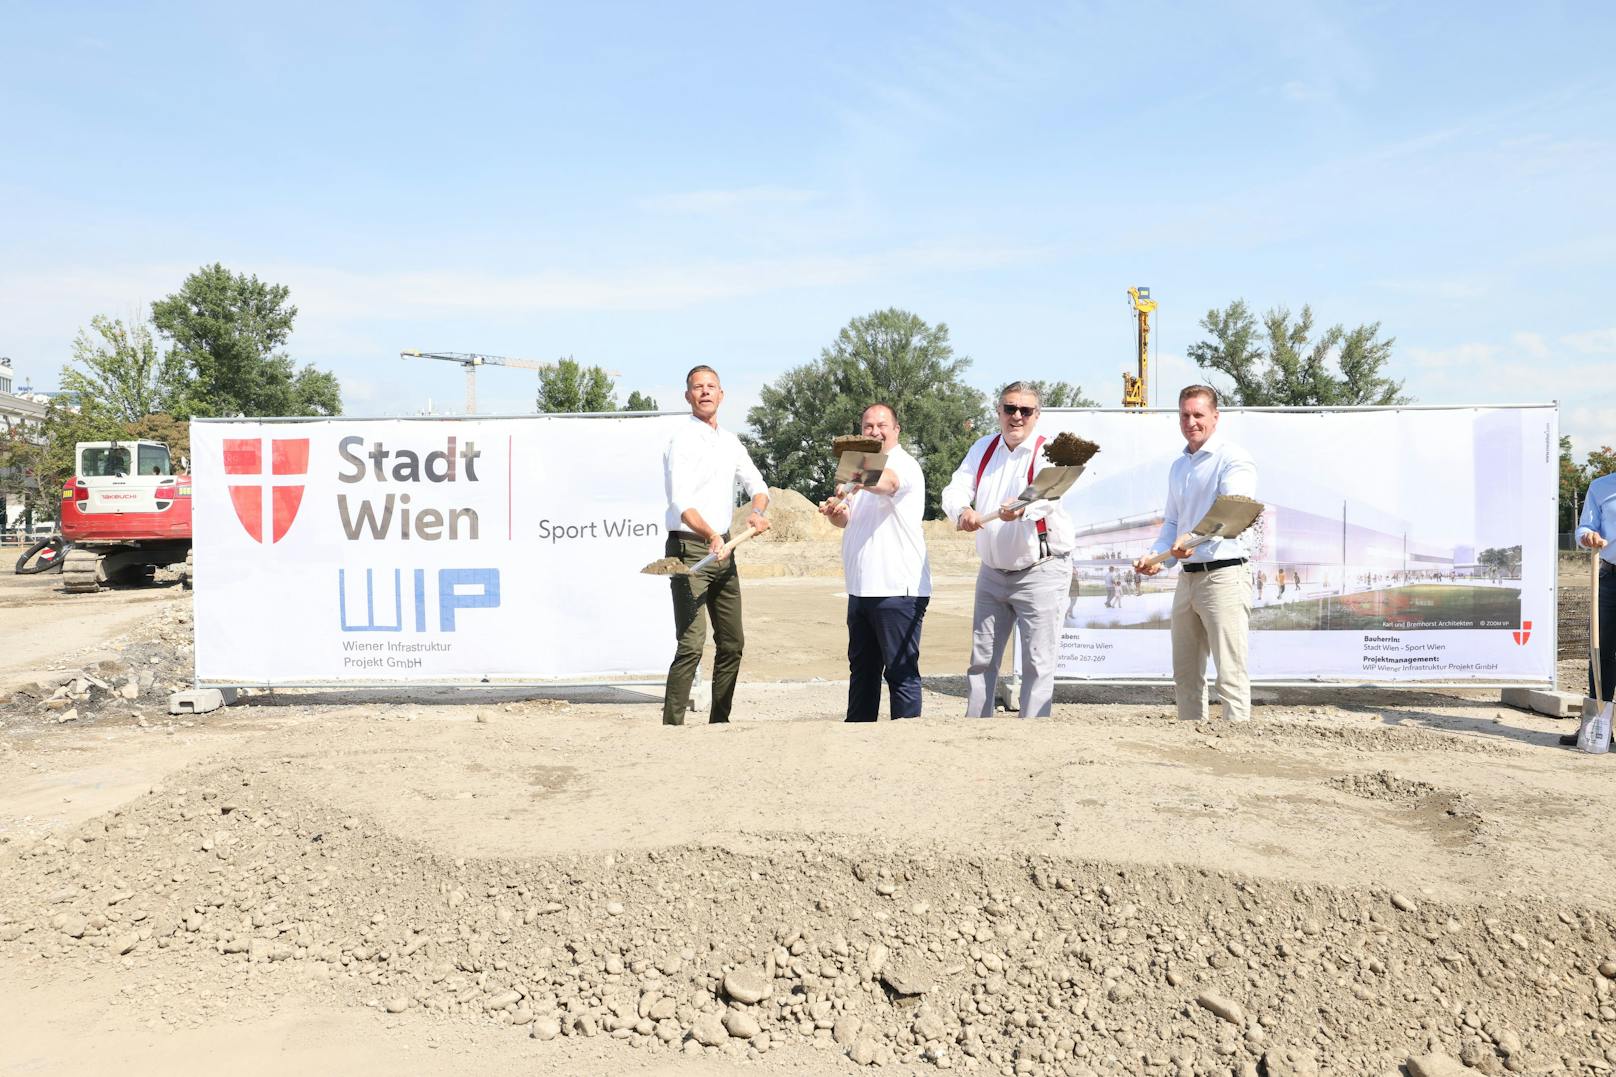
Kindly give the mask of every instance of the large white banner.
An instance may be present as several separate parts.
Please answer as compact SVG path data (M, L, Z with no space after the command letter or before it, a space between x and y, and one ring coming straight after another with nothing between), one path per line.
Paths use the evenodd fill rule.
M1247 537L1252 588L1250 666L1254 681L1284 681L1553 683L1555 668L1555 510L1558 487L1556 411L1550 406L1510 408L1348 409L1303 412L1224 409L1217 434L1246 448L1255 459L1264 514ZM1129 566L1160 533L1169 465L1184 446L1174 411L1049 411L1038 426L1046 436L1068 429L1103 446L1064 502L1078 529L1073 592L1061 648L1060 676L1076 679L1171 678L1169 624L1176 568L1149 580L1136 577Z
M662 450L680 416L536 417L516 419L355 420L194 422L190 428L194 488L196 673L199 683L238 685L429 683L525 683L662 676L674 650L666 581L638 571L664 552Z

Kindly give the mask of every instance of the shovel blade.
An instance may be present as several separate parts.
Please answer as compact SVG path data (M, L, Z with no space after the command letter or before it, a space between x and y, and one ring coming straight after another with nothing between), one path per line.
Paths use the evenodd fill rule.
M1013 502L1014 506L1024 506L1038 500L1048 499L1052 500L1057 499L1070 490L1084 470L1084 466L1051 466L1036 474L1033 481L1026 486L1017 496Z
M860 486L867 487L873 486L879 481L887 463L887 454L851 451L840 454L834 482L838 485L853 482Z
M1194 534L1211 537L1232 538L1244 532L1263 512L1263 502L1237 495L1220 495L1202 519L1191 528Z
M1588 754L1604 754L1610 751L1612 726L1616 719L1616 703L1606 702L1585 697L1583 708L1583 718L1578 734L1577 749Z

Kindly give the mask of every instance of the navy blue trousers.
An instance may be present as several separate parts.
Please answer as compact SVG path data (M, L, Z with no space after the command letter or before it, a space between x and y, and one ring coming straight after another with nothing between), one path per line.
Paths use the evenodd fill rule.
M895 719L921 715L921 682L919 668L919 650L923 619L930 597L897 596L885 597L849 597L847 609L850 679L847 716L849 722L875 722L878 716L882 681L886 681L890 694L890 716Z
M1609 701L1616 697L1616 569L1602 562L1598 580L1597 604L1600 645L1600 669L1602 685L1598 686L1598 699ZM1591 662L1589 672L1589 695L1596 695Z

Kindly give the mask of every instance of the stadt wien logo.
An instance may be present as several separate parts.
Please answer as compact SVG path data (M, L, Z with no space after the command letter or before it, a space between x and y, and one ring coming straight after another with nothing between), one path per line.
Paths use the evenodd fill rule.
M224 470L229 479L229 492L238 520L255 542L277 543L287 534L298 512L304 493L309 457L310 439L254 438L235 439L226 438L223 451ZM264 525L266 516L272 525L266 538ZM268 445L267 469L265 450L266 441Z
M1512 635L1514 642L1518 645L1525 645L1528 641L1530 637L1532 628L1532 620L1522 620L1519 630L1513 630Z

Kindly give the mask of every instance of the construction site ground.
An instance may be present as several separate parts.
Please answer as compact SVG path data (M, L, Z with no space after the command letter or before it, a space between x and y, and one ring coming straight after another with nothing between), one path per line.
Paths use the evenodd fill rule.
M190 596L165 572L154 585L68 596L56 576L0 577L0 602L13 626L0 669L0 1075L270 1073L846 1074L871 1065L884 1073L1165 1074L1611 1073L1616 1055L1616 945L1608 896L1616 891L1616 758L1582 756L1555 743L1573 724L1500 706L1497 692L1261 689L1251 723L1177 723L1167 689L1062 686L1051 720L961 718L974 562L967 544L935 535L936 590L923 638L924 718L845 726L845 606L832 538L757 543L742 561L748 644L732 725L660 726L660 689L270 691L206 715L170 717L165 701L191 678ZM1562 570L1561 621L1587 617L1587 576L1573 560ZM1580 692L1579 656L1562 650L1561 681Z

